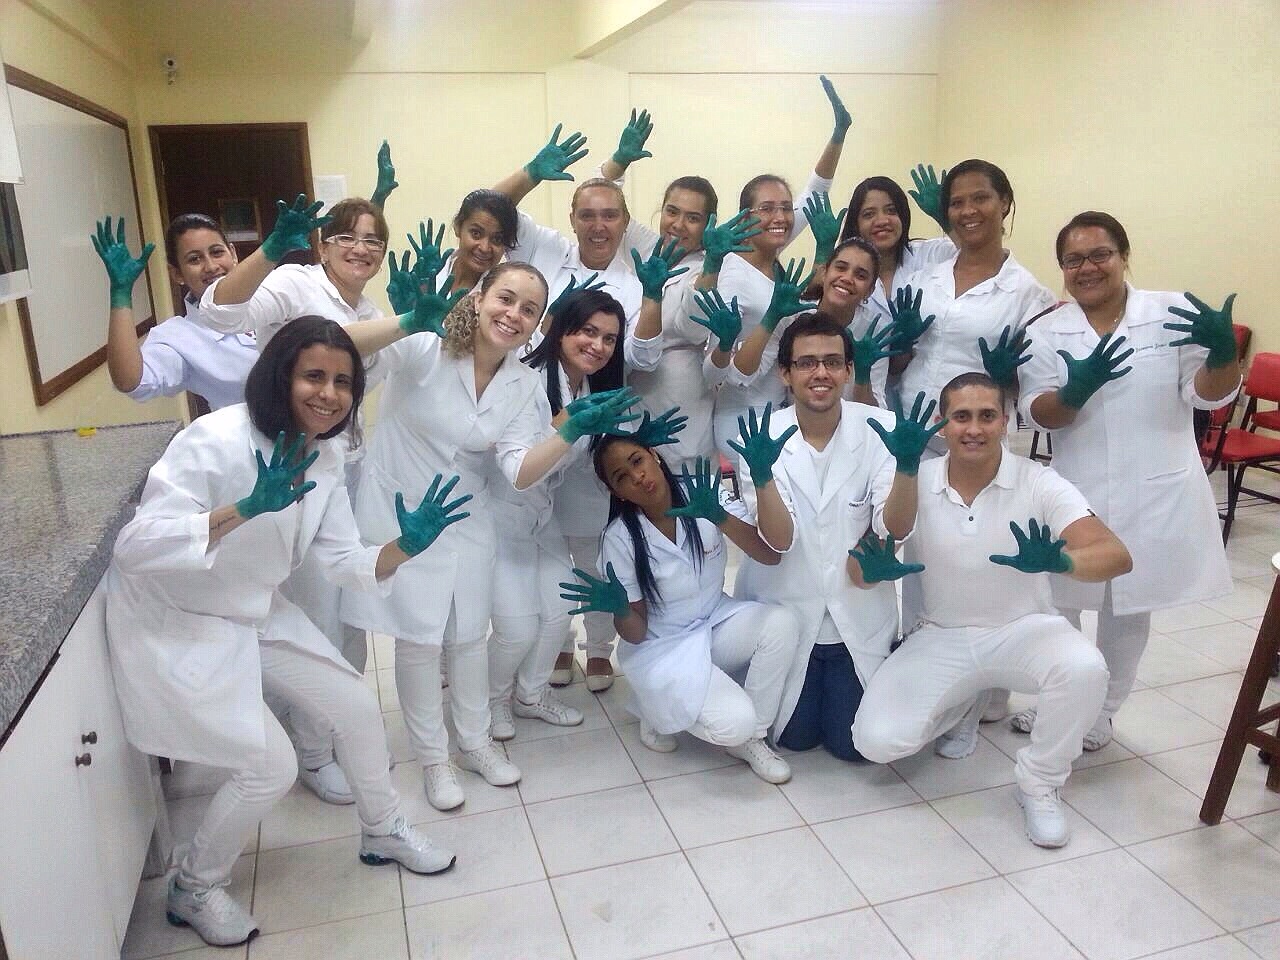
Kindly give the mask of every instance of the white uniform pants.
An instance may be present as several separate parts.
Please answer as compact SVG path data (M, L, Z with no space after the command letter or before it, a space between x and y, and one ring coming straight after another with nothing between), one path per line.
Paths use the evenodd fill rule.
M957 723L979 695L992 688L1005 688L1025 693L1038 693L1037 720L1028 746L1018 751L1015 769L1018 785L1025 793L1040 794L1061 786L1069 776L1073 760L1081 753L1083 738L1096 719L1106 693L1108 673L1102 656L1093 644L1059 615L1031 614L999 628L943 628L926 624L908 636L872 677L852 726L854 745L868 760L885 763L912 755Z
M1101 718L1111 718L1120 708L1132 690L1139 664L1149 639L1151 616L1149 612L1121 616L1114 613L1111 583L1107 582L1102 605L1098 612L1097 645L1105 660L1110 674L1106 697L1101 710ZM1078 629L1081 621L1081 610L1063 609L1062 614Z
M448 653L450 708L460 750L467 751L479 749L489 742L490 714L488 704L488 645L484 636L461 639L456 636L454 616L451 612L442 645L419 643L397 637L395 651L395 678L403 716L411 745L423 766L448 763L448 732L444 724L440 664L442 648Z
M521 542L511 538L500 545L491 618L493 629L489 639L489 696L492 701L509 700L513 692L525 703L538 703L546 689L564 638L570 629L569 603L560 599L559 583L573 580L570 568L566 563L531 540ZM502 580L517 576L524 581L519 589L510 589Z
M605 613L594 612L583 615L583 620L586 640L582 647L586 651L588 658L599 658L608 659L612 652L615 632L612 615ZM567 537L566 539L573 565L594 577L601 577L597 567L600 544L599 537ZM566 626L563 636L562 652L571 653L575 650L572 631ZM566 610L571 608L566 601Z
M399 798L390 780L387 746L377 697L363 681L333 664L279 643L261 645L263 693L297 706L311 716L325 717L333 727L333 749L350 785L362 828L372 834L387 833L400 808ZM246 766L235 771L215 794L180 869L179 880L187 889L201 889L228 883L233 866L264 815L287 792L297 777L297 761L292 744L277 719L263 704L265 748L260 754L246 756Z
M763 604L751 604L712 629L711 651L712 669L706 698L696 721L688 731L700 739L719 746L737 746L750 739L763 739L776 716L797 641L798 626L793 614L785 608ZM729 675L746 667L745 683L740 687Z

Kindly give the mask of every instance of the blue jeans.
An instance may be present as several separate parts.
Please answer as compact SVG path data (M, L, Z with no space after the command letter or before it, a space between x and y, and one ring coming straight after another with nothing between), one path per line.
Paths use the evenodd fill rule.
M856 674L850 654L843 643L816 644L812 649L803 686L792 716L777 741L778 745L789 750L806 751L821 745L830 753L840 759L851 762L861 762L865 759L853 746L851 727L864 692Z

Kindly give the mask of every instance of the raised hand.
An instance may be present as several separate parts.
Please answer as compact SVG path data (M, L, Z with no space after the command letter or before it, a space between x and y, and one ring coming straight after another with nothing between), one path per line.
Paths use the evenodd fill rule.
M304 194L299 194L291 207L282 200L277 200L277 218L275 224L260 248L266 259L272 262L278 262L291 251L310 249L309 234L330 222L331 216L316 216L323 205L323 201L317 200L308 205Z
M559 582L562 592L559 597L579 605L568 612L570 616L600 611L622 619L630 614L631 610L626 591L617 578L613 566L610 562L606 567L606 579L598 579L577 568L571 572L583 582Z
M616 433L626 434L621 425L640 418L640 414L631 412L630 408L639 402L638 396L628 388L622 388L609 398L586 406L570 413L568 417L559 427L557 432L567 443L572 444L584 436Z
M418 508L412 511L406 509L402 492L397 492L395 496L395 508L401 535L396 542L400 549L410 557L416 556L428 548L448 526L470 516L470 512L454 513L457 509L472 499L472 495L466 494L449 503L445 502L459 480L458 476L454 476L441 487L442 474L436 474Z
M664 248L660 238L647 260L642 260L639 251L633 248L631 252L635 268L635 273L641 284L643 298L661 302L665 284L670 279L688 272L688 267L674 267L687 253L673 238Z
M884 359L905 352L903 348L896 346L896 332L892 322L877 331L877 326L881 318L877 313L862 338L852 338L854 379L856 384L869 384L875 364Z
M772 412L772 404L767 402L758 422L754 408L748 410L749 418L738 417L741 443L729 439L728 446L740 455L746 463L754 486L762 488L772 481L772 469L788 439L799 429L796 424L786 429L776 440L769 435L769 424Z
M926 567L921 563L902 563L897 560L895 540L892 535L882 542L876 534L868 532L859 542L857 547L851 549L847 552L858 563L864 584L896 581L910 574L922 572Z
M691 312L690 320L708 329L717 339L718 350L726 353L731 352L742 329L742 320L736 295L727 306L717 288L712 288L694 295L695 306L702 311L702 316Z
M851 115L836 92L832 83L824 74L819 78L832 107L834 116L834 126L831 141L835 143L843 143L848 130L852 123Z
M946 230L947 226L941 207L941 191L940 180L932 165L919 164L911 173L916 189L907 191L920 210ZM947 170L943 168L941 178L945 178Z
M578 131L569 135L561 142L557 143L563 124L557 124L547 144L523 167L535 184L548 180L573 181L574 177L565 171L569 166L586 156L588 151L584 149L587 141Z
M394 313L398 316L413 311L418 299L418 282L412 272L409 262L409 253L405 250L398 265L394 252L388 258L390 273L386 291L388 299Z
M260 450L255 450L257 465L257 478L253 489L248 496L235 503L235 508L241 517L248 519L264 513L280 511L299 501L316 486L315 482L296 483L319 455L318 449L302 460L298 459L306 444L306 436L300 432L286 448L286 435L282 430L276 438L270 463L265 462Z
M689 417L679 415L679 406L669 409L655 419L651 419L648 411L644 412L641 422L635 431L630 434L630 439L643 446L652 448L677 442L676 435L684 429Z
M395 170L391 157L389 143L384 139L377 154L377 179L375 189L370 198L371 203L382 209L388 196L399 185L395 178Z
M654 127L647 109L638 114L633 107L630 114L630 119L620 135L619 144L612 157L613 161L623 168L640 159L652 157L651 153L643 148Z
M1182 339L1171 342L1170 346L1196 345L1207 348L1210 352L1205 365L1212 370L1237 362L1237 346L1232 323L1232 307L1237 294L1233 293L1228 296L1221 310L1215 310L1188 291L1183 295L1199 311L1194 313L1183 308L1169 307L1168 312L1184 319L1187 323L1163 323L1165 329L1189 334Z
M921 391L916 397L909 415L903 413L900 403L893 401L896 421L892 431L887 430L880 421L869 417L867 422L880 437L885 446L895 458L897 472L914 477L919 469L921 457L930 440L947 422L945 417L931 427L929 423L933 416L936 402L931 400L922 411L925 395Z
M1120 378L1131 371L1132 367L1117 368L1134 353L1133 348L1117 353L1126 340L1124 336L1115 337L1110 333L1103 336L1092 352L1084 358L1077 360L1064 350L1056 351L1064 361L1067 369L1067 381L1058 391L1058 397L1064 405L1077 410L1081 409L1091 396L1107 383Z
M893 301L888 304L895 329L895 347L901 348L901 352L911 350L933 323L935 316L931 315L922 320L920 308L923 294L923 290L917 290L912 297L912 288L909 284L904 287L898 288Z
M1025 535L1016 522L1010 521L1010 528L1017 544L1018 551L1016 555L990 555L989 559L993 563L1012 567L1024 573L1069 573L1073 567L1070 557L1065 552L1066 541L1062 539L1053 539L1048 524L1040 525L1035 518L1030 518L1028 531Z
M574 276L570 276L568 283L560 292L547 310L548 315L557 316L567 300L574 293L586 290L595 290L604 289L606 285L605 281L595 282L599 274L593 272L580 284L575 285Z
M815 249L814 260L815 264L823 264L830 260L836 243L839 237L842 224L848 209L841 210L838 215L833 214L828 193L820 191L809 196L804 207L809 226L815 239Z
M433 237L434 223L430 218L425 224L419 223L419 237L416 242L412 234L407 234L407 239L414 252L416 258L413 267L413 274L420 284L438 276L448 259L455 251L451 248L442 252L443 240L446 226L443 221Z
M154 244L146 243L137 259L129 254L125 238L125 219L121 216L114 238L112 234L112 218L108 216L104 221L96 222L96 233L90 237L95 250L104 263L109 278L110 304L111 309L132 307L132 287L145 268L146 263L154 249Z
M1006 389L1016 388L1018 384L1018 367L1032 359L1029 350L1032 341L1026 337L1025 326L1014 333L1010 325L1005 325L994 348L989 348L985 338L979 338L979 343L983 365L987 373L997 384Z
M746 240L760 233L759 220L748 210L742 210L723 224L716 225L716 214L709 214L703 234L702 243L704 253L703 273L709 275L719 274L725 257L729 252L744 253L752 249Z
M713 480L710 462L702 457L698 457L695 462L695 469L692 475L688 472L687 466L682 466L681 475L677 478L684 488L686 495L686 506L674 507L666 510L666 516L675 517L703 518L718 526L728 518L727 512L719 502L719 493L722 476L720 469L716 469Z
M430 332L442 338L447 337L444 321L448 314L469 291L466 287L452 291L454 279L451 275L437 292L434 275L423 283L417 285L417 296L411 312L406 312L398 317L400 328L407 334Z
M801 258L798 265L794 259L789 262L785 271L780 264L774 264L774 286L769 306L761 320L761 325L771 333L775 331L778 325L783 318L799 312L803 307L803 293L813 279L813 274L804 275L805 260Z

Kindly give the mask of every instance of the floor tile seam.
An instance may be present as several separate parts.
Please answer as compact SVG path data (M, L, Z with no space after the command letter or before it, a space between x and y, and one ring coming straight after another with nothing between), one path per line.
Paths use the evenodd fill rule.
M880 813L920 803L928 802L916 794L913 799L909 799L902 802L850 814L844 814L812 820L804 817L804 823L811 827L830 823L840 820Z
M555 889L551 882L551 873L547 865L545 856L541 848L537 832L534 828L524 798L519 796L519 805L522 812L540 862L543 873L543 879L551 896L565 941L569 948L571 956L576 959L578 955L569 932L567 923L559 901L555 894Z
M1273 814L1280 813L1280 810L1273 810L1269 811L1264 811L1237 818L1223 817L1235 823L1262 842L1273 849L1280 851L1280 847L1274 842L1264 837L1250 828L1247 821Z
M262 929L259 935L263 937L286 933L294 933L301 930L308 930L325 925L363 919L367 917L393 913L398 910L402 912L408 908L401 893L399 907L388 907L365 911L346 916L342 916L294 926L283 927L278 929ZM402 882L398 882L397 891L402 890ZM397 863L397 870L401 869Z

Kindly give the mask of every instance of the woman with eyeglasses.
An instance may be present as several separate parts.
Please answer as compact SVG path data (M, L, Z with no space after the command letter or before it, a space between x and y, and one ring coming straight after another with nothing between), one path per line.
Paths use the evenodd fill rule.
M1098 750L1112 740L1112 720L1131 690L1149 634L1151 611L1222 596L1232 589L1214 497L1202 466L1193 429L1193 411L1217 409L1231 402L1241 382L1231 315L1234 293L1218 311L1191 295L1137 290L1126 281L1131 245L1124 227L1108 213L1089 211L1076 215L1057 235L1056 254L1071 301L1036 322L1030 360L1022 370L1019 409L1037 428L1054 432L1054 469L1079 488L1099 517L1122 539L1133 558L1133 572L1103 584L1084 584L1066 577L1052 577L1056 605L1078 628L1081 609L1098 610L1097 641L1110 672L1107 696L1097 721L1084 740L1084 750ZM1013 716L1013 729L1029 733L1034 723L1034 709Z

